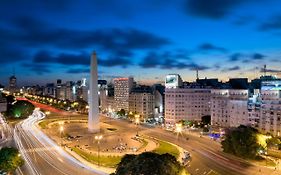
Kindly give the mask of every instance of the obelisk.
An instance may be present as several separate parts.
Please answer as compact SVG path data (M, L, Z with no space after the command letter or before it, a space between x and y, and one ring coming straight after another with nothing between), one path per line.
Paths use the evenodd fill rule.
M91 62L90 75L89 94L88 101L89 105L88 122L88 130L93 133L95 133L100 131L99 111L98 94L98 84L97 65L97 57L95 52L93 52L91 56Z

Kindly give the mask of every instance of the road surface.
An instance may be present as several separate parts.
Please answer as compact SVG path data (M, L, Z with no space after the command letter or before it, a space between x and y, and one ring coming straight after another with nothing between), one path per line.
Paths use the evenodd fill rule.
M25 160L25 166L21 170L23 174L32 175L74 175L78 174L89 175L104 175L105 173L87 166L78 161L68 154L61 148L57 145L41 131L35 126L36 121L42 119L45 115L40 111L34 111L33 115L27 119L19 123L15 126L14 133L14 138L22 156Z

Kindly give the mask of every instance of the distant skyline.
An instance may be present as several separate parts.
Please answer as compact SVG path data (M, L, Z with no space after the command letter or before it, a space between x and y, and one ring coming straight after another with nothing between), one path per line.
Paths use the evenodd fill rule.
M125 0L115 1L83 0L79 1L69 0L52 1L18 0L4 0L0 5L0 60L1 64L0 75L0 84L7 85L8 79L12 74L14 68L19 85L45 84L60 79L65 81L78 80L84 77L89 77L90 53L95 50L98 55L98 70L100 78L109 79L120 76L132 76L145 83L163 82L166 74L173 73L179 73L185 81L195 80L196 76L195 70L199 69L199 77L218 78L223 81L235 77L245 77L252 79L259 76L264 64L266 64L269 72L276 75L281 75L281 1L275 0L152 0Z

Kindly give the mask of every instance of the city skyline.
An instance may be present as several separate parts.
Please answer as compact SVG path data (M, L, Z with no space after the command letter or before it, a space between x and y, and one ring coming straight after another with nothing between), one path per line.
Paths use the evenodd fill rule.
M90 53L95 49L99 56L99 74L101 79L110 79L115 77L134 76L136 80L146 83L163 82L166 74L173 73L180 73L185 81L195 80L196 74L194 70L198 69L200 78L213 78L217 77L225 82L228 78L239 77L247 77L251 79L259 76L264 64L268 66L268 72L280 75L280 46L281 41L280 32L280 2L275 0L265 1L242 1L238 0L232 1L216 0L214 4L200 0L183 0L175 2L171 1L145 1L137 5L129 1L111 2L111 4L95 1L83 1L79 3L72 1L48 2L40 3L30 0L28 4L20 1L4 2L1 7L1 35L0 39L1 47L1 62L4 66L0 71L0 84L8 85L8 79L13 73L14 68L20 85L45 84L45 82L53 82L57 79L70 80L78 80L84 77L88 78L89 74Z

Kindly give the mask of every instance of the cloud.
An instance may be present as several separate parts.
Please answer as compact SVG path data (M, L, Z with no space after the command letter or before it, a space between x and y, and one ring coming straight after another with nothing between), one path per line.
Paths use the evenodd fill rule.
M204 52L213 51L224 52L222 53L227 52L227 51L228 50L222 47L216 46L210 43L204 43L198 46L198 50Z
M80 65L89 66L90 64L90 54L83 52L77 53L79 54L67 53L62 53L55 55L47 51L42 50L44 51L40 51L34 55L33 59L34 63L47 63L52 64L73 65ZM125 67L131 64L130 60L125 58L119 57L110 56L110 57L106 59L102 59L98 57L97 61L99 65L105 67L109 67L120 66Z
M90 54L82 53L77 54L61 53L57 55L52 55L52 53L47 51L42 50L42 51L37 52L34 56L33 61L36 63L56 63L66 65L90 65Z
M67 69L66 73L74 74L81 73L89 73L90 71L90 69L88 68L73 68L68 70Z
M266 56L262 54L258 53L253 53L255 54L252 54L251 58L254 60L261 60L265 58Z
M131 55L128 51L142 49L156 49L171 43L168 39L155 35L151 33L131 28L124 29L114 28L103 29L85 30L78 30L63 28L56 28L44 27L49 25L43 23L38 21L38 22L32 18L20 18L15 20L13 24L20 32L15 33L18 39L18 42L32 46L45 46L66 49L79 49L92 48L96 47L104 50L109 51L120 54ZM23 25L26 23L28 25Z
M222 73L223 72L236 71L242 69L238 66L235 66L231 67L222 69Z
M186 12L192 15L205 18L214 19L219 19L223 18L228 15L236 8L240 5L250 0L186 0Z
M37 73L38 75L42 75L46 73L50 73L51 71L49 70L47 65L41 64L25 63L23 63L22 66L27 68L31 71Z
M268 31L277 30L281 30L281 15L276 15L278 16L274 16L264 22L258 26L258 29L261 31Z
M238 61L242 60L240 59L243 58L243 54L239 53L235 53L231 55L230 54L229 61L233 62Z
M171 69L182 69L197 70L195 69L201 70L205 70L210 68L208 66L200 65L197 64L193 62L188 58L187 60L186 57L180 57L185 59L179 59L177 58L177 54L169 52L159 53L161 54L154 52L149 52L141 61L139 64L140 67L145 68L152 68Z
M109 67L120 66L124 68L127 67L127 66L132 64L130 60L128 59L117 57L111 57L107 59L102 59L98 60L98 64L105 67Z

